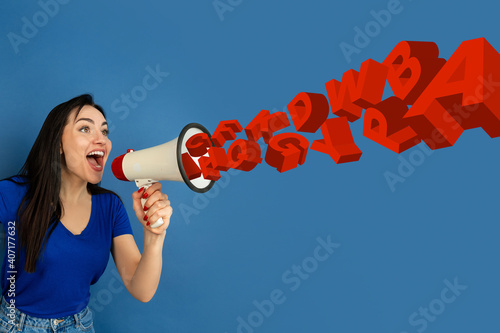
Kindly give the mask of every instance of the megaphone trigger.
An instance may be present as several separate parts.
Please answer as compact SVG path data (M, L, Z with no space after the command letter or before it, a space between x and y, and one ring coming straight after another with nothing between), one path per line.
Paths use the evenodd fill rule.
M150 179L136 179L135 182L138 188L142 188L143 187L145 192L151 185L152 185L157 182L157 181ZM155 223L150 226L152 228L156 228L164 224L164 220L160 217ZM143 208L147 199L141 198L141 204Z

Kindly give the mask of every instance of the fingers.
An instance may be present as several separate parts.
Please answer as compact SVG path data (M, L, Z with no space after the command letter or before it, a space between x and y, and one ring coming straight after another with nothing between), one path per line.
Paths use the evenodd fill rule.
M143 189L138 190L140 191L134 191L132 194L133 204L133 208L136 214L138 219L141 221L143 220L144 214L143 205L142 207L141 199L144 191L143 190Z
M172 214L173 210L172 208L169 200L160 200L154 203L154 205L148 209L145 213L148 217L148 221L152 224L157 221L160 217L164 219L169 219Z
M149 227L154 224L158 221L161 217L163 221L163 225L153 229L154 230L158 229L161 230L167 229L169 225L171 215L172 215L173 210L171 206L166 207L158 210L148 218L149 225L145 224Z
M137 191L133 192L132 196L133 198L133 207L137 214L138 213L143 211L143 205L141 199L142 199L146 200L144 205L146 207L150 207L155 201L159 199L157 194L156 197L152 198L154 193L160 191L163 186L159 183L155 183L146 190L143 186ZM161 192L160 193L161 196Z
M144 203L144 209L147 210L151 208L157 201L166 200L169 198L164 194L158 190L149 194L146 191L146 194L142 196L142 199L147 199Z
M171 215L172 215L173 211L172 207L167 195L161 192L162 187L160 183L155 183L146 190L141 189L133 194L134 204L134 209L139 220L143 224L144 228L156 234L160 234L166 230L169 224ZM151 228L161 217L164 223L160 226L156 228ZM140 200L144 201L144 207L143 207Z
M164 218L169 219L172 213L172 209L170 201L168 199L167 195L163 194L160 192L155 192L151 198L145 203L144 211L147 217L144 217L152 224L161 217ZM150 207L149 204L151 203L153 204Z
M173 210L170 204L170 201L166 200L167 201L158 201L145 213L151 216L146 215L145 218L148 222L145 222L144 228L149 231L156 234L160 234L164 232L168 227L170 222L170 218L173 212ZM159 218L162 218L163 222L161 226L155 228L151 228L151 225L153 225L157 222Z
M151 196L154 192L159 191L161 192L162 186L162 184L158 182L155 183L154 183L145 191L143 191L142 196L143 199L145 199ZM140 192L140 189L139 190Z

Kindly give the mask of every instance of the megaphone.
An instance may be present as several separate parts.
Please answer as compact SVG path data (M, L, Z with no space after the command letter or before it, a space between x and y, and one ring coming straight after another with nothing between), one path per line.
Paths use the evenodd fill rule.
M182 154L189 153L186 147L186 143L192 136L202 133L206 133L209 137L211 136L207 129L201 125L196 123L190 123L184 127L178 137L168 142L149 148L136 151L129 149L126 154L119 156L113 160L111 168L114 176L120 180L127 181L135 181L138 188L144 187L146 189L154 183L163 180L184 182L192 190L199 193L203 193L211 189L215 182L212 180L206 179L202 176L195 179L190 180L182 163ZM161 218L150 227L154 228L159 227L164 223ZM141 202L143 206L146 200L141 198ZM196 161L197 157L192 159Z

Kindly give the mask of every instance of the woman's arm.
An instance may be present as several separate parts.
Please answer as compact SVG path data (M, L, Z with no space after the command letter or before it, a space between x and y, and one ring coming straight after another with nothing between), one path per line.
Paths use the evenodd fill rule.
M162 251L167 227L168 227L172 210L167 196L161 192L161 183L155 183L146 191L134 192L133 197L133 207L139 220L143 224L144 234L144 247L142 256L132 235L128 234L119 236L114 238L111 251L118 271L123 281L125 286L132 296L143 302L147 302L152 299L158 286L161 274L162 264ZM163 218L164 224L158 228L152 229L146 222L145 215L152 225L159 217ZM143 195L148 197L144 207L150 207L144 212L140 200Z

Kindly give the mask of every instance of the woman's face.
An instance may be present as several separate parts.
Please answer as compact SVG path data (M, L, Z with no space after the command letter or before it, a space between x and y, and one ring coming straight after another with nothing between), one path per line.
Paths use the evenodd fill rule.
M79 178L89 183L96 184L101 181L104 168L106 161L112 146L111 141L107 138L108 130L107 123L101 112L95 108L89 105L85 105L76 117L76 109L70 114L62 135L61 154L62 172Z

